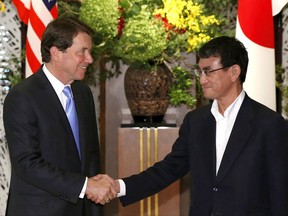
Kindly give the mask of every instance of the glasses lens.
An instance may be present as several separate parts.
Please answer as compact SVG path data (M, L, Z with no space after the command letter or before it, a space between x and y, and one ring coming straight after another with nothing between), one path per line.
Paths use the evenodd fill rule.
M192 71L193 75L198 76L196 77L200 76L201 72L197 69L192 69Z
M206 70L202 69L204 70L198 69L192 69L192 71L195 75L195 76L199 77L202 75L208 76L206 75L209 74L209 70Z
M192 75L196 75L194 76L199 77L200 76L202 72L200 68L198 67L200 66L195 65L195 66L191 68Z

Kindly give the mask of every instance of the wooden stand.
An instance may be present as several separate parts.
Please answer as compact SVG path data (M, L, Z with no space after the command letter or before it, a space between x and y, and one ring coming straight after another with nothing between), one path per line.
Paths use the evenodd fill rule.
M156 162L163 159L171 150L172 145L178 136L178 127L143 128L136 127L132 128L118 128L118 168L119 178L129 176L140 172L151 166ZM171 216L180 215L180 183L177 181L164 190L157 194L134 204L124 207L119 203L119 216Z

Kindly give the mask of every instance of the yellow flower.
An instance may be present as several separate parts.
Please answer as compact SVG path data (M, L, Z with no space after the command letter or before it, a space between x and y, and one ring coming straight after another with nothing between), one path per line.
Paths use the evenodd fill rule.
M203 11L203 5L196 3L191 0L162 0L164 7L159 9L155 10L154 14L160 14L162 17L167 19L169 24L171 24L175 29L189 31L188 47L188 51L193 51L200 47L204 43L211 39L208 30L212 25L219 25L220 23L214 15L206 16Z
M3 2L0 0L0 12L4 12L5 10L5 6L4 2Z

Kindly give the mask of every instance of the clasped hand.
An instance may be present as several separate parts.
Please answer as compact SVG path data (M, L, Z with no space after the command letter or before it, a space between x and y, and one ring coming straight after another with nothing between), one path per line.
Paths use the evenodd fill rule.
M118 181L113 179L109 176L105 174L100 174L93 177L88 178L87 186L85 194L86 194L86 197L97 204L99 204L99 203L103 205L109 202L113 199L116 198L120 190L119 182Z

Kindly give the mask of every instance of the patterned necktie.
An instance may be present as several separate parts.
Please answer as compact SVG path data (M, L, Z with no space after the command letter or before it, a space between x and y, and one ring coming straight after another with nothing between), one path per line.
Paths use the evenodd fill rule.
M81 153L79 139L79 128L77 115L74 101L72 96L72 92L70 87L69 86L65 86L63 90L63 92L67 98L65 111L71 127L77 147L78 152L81 159Z

